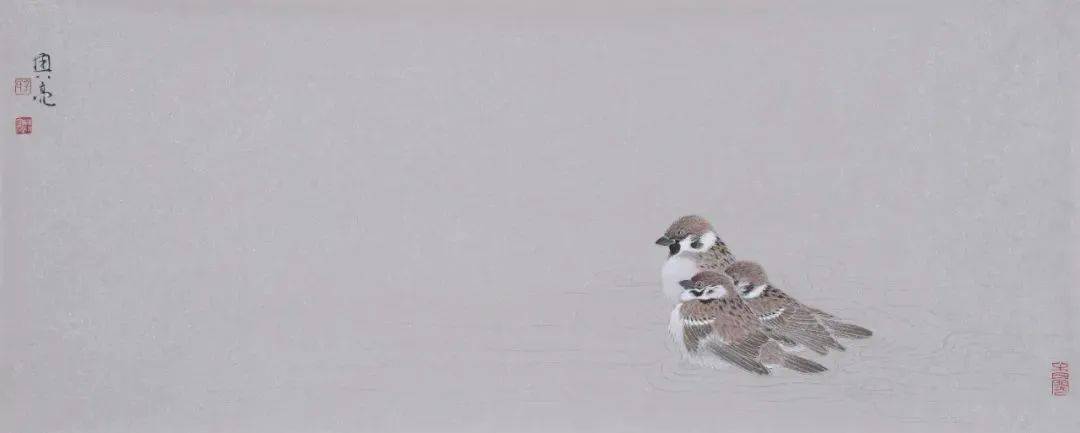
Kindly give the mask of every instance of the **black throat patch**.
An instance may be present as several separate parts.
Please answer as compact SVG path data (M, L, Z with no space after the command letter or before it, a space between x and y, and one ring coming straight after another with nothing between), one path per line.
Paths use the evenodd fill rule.
M669 246L669 257L675 255L679 252L681 247L679 243L674 243L670 245Z

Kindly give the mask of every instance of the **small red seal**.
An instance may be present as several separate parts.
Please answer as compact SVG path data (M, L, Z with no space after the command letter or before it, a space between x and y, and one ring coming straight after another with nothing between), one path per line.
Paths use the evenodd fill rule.
M1053 362L1051 372L1051 387L1052 395L1058 397L1067 395L1069 390L1069 364L1066 362Z
M17 135L27 134L31 134L32 130L32 117L17 117L15 120L15 127Z
M15 78L14 83L14 91L15 95L30 95L32 85L31 78Z

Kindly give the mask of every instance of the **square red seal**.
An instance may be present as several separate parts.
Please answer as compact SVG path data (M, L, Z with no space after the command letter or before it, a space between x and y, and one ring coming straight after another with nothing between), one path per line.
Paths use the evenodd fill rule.
M32 130L32 117L17 117L15 120L15 127L17 135L27 134L31 134Z
M15 78L14 83L14 91L15 95L29 95L31 90L31 85L32 83L30 78Z

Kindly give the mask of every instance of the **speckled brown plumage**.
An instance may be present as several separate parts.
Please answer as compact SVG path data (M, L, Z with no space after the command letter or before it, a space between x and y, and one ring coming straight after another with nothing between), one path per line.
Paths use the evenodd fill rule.
M718 242L707 251L699 254L699 266L702 270L718 272L723 272L732 264L736 262L736 258L730 250L728 246L722 242Z
M846 349L830 334L827 329L809 309L794 299L778 289L770 285L758 297L745 300L747 305L760 320L762 324L768 331L803 345L820 354L826 354L830 347L841 351Z
M768 374L768 369L757 359L761 346L770 340L763 332L758 319L746 304L732 292L728 292L728 296L717 299L697 300L686 301L680 304L679 311L683 324L683 341L689 353L707 352L748 371L760 374Z

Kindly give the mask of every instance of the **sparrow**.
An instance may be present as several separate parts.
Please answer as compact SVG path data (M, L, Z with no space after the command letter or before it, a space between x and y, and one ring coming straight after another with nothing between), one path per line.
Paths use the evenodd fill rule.
M780 366L804 373L813 373L825 371L825 367L813 361L786 352L765 333L759 319L738 294L731 278L723 273L704 271L698 273L688 280L679 281L683 290L671 316L668 328L684 354L691 360L701 364L710 365L709 360L717 358L747 371L761 375L770 375L769 366Z
M678 282L691 277L700 271L707 270L722 272L737 261L730 249L719 237L711 224L701 216L689 215L677 219L655 243L669 248L669 255L662 268L662 291L669 300L677 301L682 290ZM830 314L815 308L809 308L819 323L825 326L835 337L846 338L866 338L872 335L871 331L860 326L842 322ZM779 335L771 336L786 346L797 345L789 339Z
M749 261L737 261L728 267L725 272L733 279L737 291L761 322L768 334L773 335L779 340L789 340L824 355L830 347L841 351L846 350L834 337L867 338L873 333L864 327L841 322L829 313L804 305L769 282L764 269L760 264Z
M669 255L662 268L662 290L666 298L672 301L678 301L683 291L680 282L691 278L701 271L710 271L721 272L736 260L726 244L722 241L708 221L698 215L687 215L676 220L655 243L669 248Z

